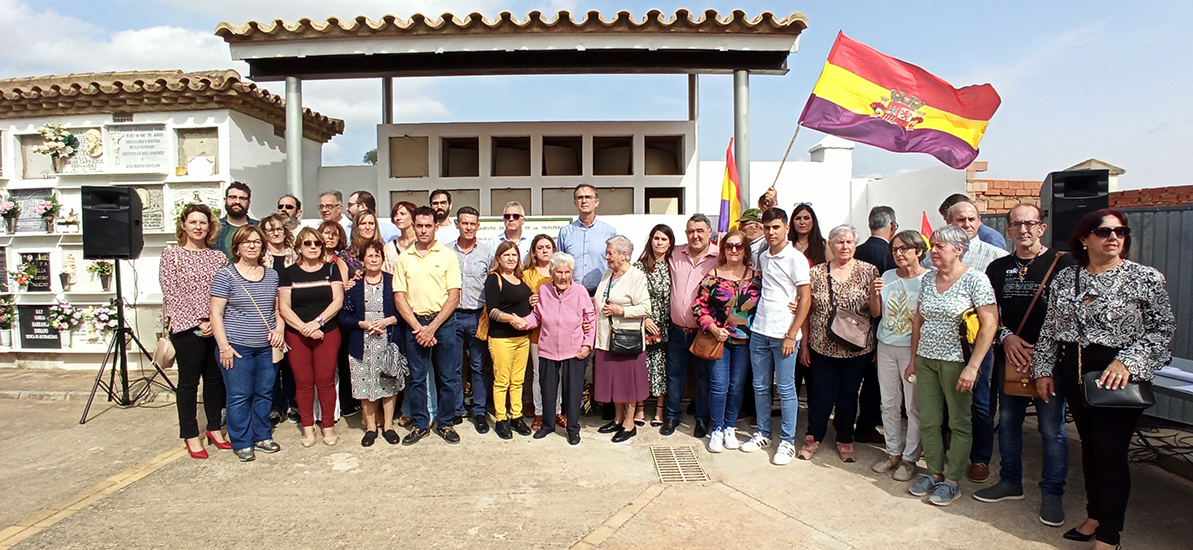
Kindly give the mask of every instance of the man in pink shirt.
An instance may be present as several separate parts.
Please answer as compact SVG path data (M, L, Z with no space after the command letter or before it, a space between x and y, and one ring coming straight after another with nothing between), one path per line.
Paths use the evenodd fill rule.
M713 233L710 220L704 214L696 213L687 221L685 232L688 244L676 247L669 263L672 283L671 296L671 325L669 329L666 366L667 391L665 401L664 421L659 434L666 436L673 434L682 416L681 402L684 392L689 364L695 360L697 369L697 394L695 400L695 413L696 423L693 435L699 439L708 434L710 419L708 399L709 393L709 362L691 355L689 349L699 330L692 308L702 280L717 265L718 247L712 243Z

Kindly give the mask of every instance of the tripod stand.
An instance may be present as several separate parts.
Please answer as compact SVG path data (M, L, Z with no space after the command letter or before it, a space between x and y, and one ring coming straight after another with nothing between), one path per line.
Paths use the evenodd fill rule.
M156 376L160 374L170 390L176 392L177 388L158 364L152 358L131 327L126 323L122 290L120 260L115 260L114 265L114 274L116 293L117 326L113 334L104 359L98 372L85 408L79 423L85 424L97 390L102 386L107 394L108 402L114 402L123 407L131 406L147 393L150 386L155 383ZM127 345L129 341L135 342L145 357L149 358L156 371L153 375L147 378L143 377L136 380L129 380ZM134 397L130 395L130 386L138 382L143 382L146 386ZM120 378L120 394L117 396L116 379L118 369ZM105 370L108 375L108 381L104 381Z

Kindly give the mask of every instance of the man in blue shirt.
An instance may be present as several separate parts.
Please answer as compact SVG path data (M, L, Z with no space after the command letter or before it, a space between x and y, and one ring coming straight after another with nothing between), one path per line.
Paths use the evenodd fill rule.
M997 247L1005 251L1006 249L1006 241L1000 232L981 223L979 216L978 225L977 236L979 240L986 243ZM950 208L959 203L964 202L973 203L965 194L953 194L948 197L940 206L938 211L947 224L952 224L948 213Z
M596 219L596 211L599 206L599 197L595 186L585 183L577 186L573 193L574 201L578 211L578 220L560 229L557 239L558 249L573 256L575 260L574 279L585 287L590 295L594 294L604 273L609 268L604 257L607 240L617 235L617 231L611 225Z
M228 185L225 195L225 215L220 221L220 231L217 238L215 247L225 254L230 262L232 258L231 249L232 236L236 229L245 225L257 226L259 222L251 218L248 213L251 202L251 190L247 184L235 181Z

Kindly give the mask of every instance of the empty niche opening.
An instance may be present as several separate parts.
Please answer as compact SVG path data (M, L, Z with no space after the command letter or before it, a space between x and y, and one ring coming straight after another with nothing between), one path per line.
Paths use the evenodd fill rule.
M441 155L441 177L479 177L479 137L456 137L454 138L442 138Z
M210 128L189 128L176 130L178 142L178 162L177 166L179 175L200 176L210 176L218 172L218 153L219 149L218 128L212 127Z
M593 175L632 175L632 136L594 136L593 141Z
M428 136L396 136L389 138L389 148L390 178L420 178L429 176L429 163Z
M20 147L20 154L22 162L22 179L35 179L51 177L55 172L51 156L37 153L34 149L43 145L44 141L39 134L18 136Z
M634 188L630 187L620 187L616 188L598 188L598 194L600 202L597 213L604 215L626 215L635 213L634 206Z
M581 168L582 150L582 138L578 136L544 136L542 140L543 146L543 176L578 176L582 174Z
M684 204L683 200L684 196L684 189L681 187L672 187L668 188L644 188L645 208L645 214L662 215L681 215L685 214Z
M524 137L492 137L492 175L500 177L518 177L531 175L531 165L530 136Z
M644 169L645 175L683 175L683 161L684 157L683 136L645 136Z
M531 189L522 189L507 188L503 189L491 189L491 206L490 211L493 216L503 216L506 205L511 202L518 202L522 207L523 213L527 216L532 215L531 207L532 195Z

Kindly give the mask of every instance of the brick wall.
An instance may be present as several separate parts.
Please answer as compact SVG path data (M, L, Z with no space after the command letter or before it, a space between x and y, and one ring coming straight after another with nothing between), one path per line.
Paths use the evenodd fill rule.
M982 214L1003 214L1021 202L1026 203L1039 204L1039 191L1041 182L1026 180L973 179L967 183L967 194L973 199ZM1151 188L1112 192L1109 197L1110 206L1120 208L1143 207L1186 207L1193 203L1193 185Z
M1152 188L1122 191L1111 193L1109 199L1109 205L1119 208L1142 207L1167 207L1171 206L1184 207L1189 206L1193 199L1193 185L1181 186Z

